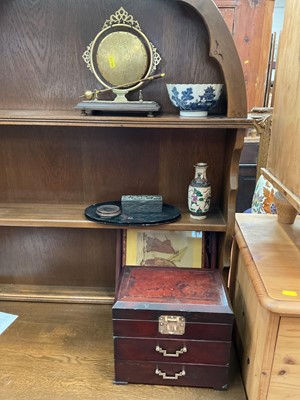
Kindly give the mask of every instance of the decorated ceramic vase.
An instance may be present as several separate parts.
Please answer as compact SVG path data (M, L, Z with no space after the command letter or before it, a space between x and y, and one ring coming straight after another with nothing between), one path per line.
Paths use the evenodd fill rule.
M191 217L195 219L202 219L206 218L206 214L209 210L211 198L211 187L208 181L206 175L206 171L209 164L203 163L197 163L195 166L195 177L191 182L188 189L188 206Z

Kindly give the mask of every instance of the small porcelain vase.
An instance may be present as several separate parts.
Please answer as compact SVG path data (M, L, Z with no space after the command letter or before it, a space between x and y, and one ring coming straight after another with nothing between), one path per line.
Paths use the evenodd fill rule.
M188 189L188 206L191 217L195 219L202 219L206 218L206 213L209 211L211 198L211 187L208 181L206 175L206 171L209 164L203 163L198 163L194 166L195 168L195 177L191 182Z

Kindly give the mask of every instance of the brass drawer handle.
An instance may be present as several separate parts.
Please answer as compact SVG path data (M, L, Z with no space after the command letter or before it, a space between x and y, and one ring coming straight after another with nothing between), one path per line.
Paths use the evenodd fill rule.
M167 351L159 346L157 345L155 350L160 353L163 354L164 357L180 357L178 356L187 352L187 350L186 346L185 346L178 350L177 349L175 353L167 353Z
M175 373L175 375L174 376L170 376L168 375L164 372L157 368L155 372L155 374L161 376L163 379L176 380L180 377L185 376L185 373L186 375L184 368L181 372Z

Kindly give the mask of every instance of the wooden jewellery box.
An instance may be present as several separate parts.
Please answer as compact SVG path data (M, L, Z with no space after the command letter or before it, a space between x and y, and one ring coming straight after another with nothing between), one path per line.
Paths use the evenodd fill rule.
M221 274L218 270L209 270L162 267L124 267L120 284L113 310L113 323L115 370L115 383L138 383L206 387L222 390L227 388L233 320L233 313L228 301Z

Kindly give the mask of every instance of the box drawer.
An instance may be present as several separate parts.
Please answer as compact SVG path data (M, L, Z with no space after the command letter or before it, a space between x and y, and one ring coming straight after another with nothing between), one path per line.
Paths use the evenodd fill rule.
M114 344L115 360L142 361L156 361L161 362L184 363L219 365L229 365L231 342L185 340L178 339L174 340L170 339L161 340L145 338L120 338L114 338Z
M218 390L223 390L227 389L228 373L228 366L201 365L147 362L115 361L115 383L131 383L185 386L206 387Z
M167 338L174 338L173 335L160 334L158 327L158 320L154 321L138 320L131 320L129 319L121 320L113 319L113 328L114 336L131 337ZM182 337L185 339L205 340L220 341L231 341L232 335L232 324L202 323L186 323L185 332Z

